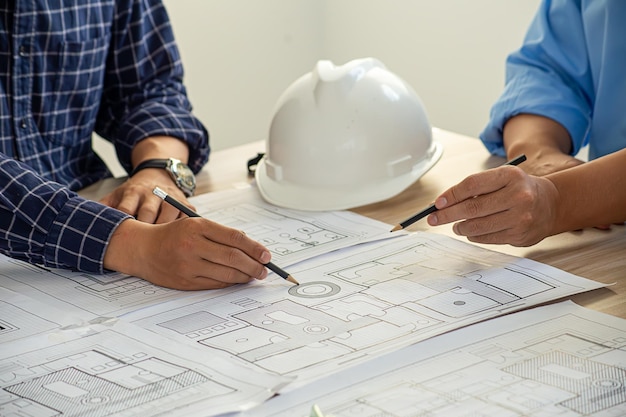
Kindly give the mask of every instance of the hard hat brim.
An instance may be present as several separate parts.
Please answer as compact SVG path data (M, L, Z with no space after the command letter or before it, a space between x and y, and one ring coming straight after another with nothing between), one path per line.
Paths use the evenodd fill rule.
M263 198L271 204L285 208L309 211L329 211L344 210L378 202L391 198L403 191L429 171L439 160L443 152L443 146L434 140L426 157L413 167L411 171L406 174L393 178L388 178L359 189L352 187L306 187L286 181L276 181L268 175L265 157L260 161L255 172L256 184Z

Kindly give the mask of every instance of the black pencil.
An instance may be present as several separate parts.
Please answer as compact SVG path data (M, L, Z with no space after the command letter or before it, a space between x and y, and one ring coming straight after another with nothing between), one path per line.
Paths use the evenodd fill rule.
M403 229L411 225L421 219L434 212L438 210L434 203L411 217L396 225L392 228L391 232ZM504 165L518 165L526 160L526 156L523 154L505 163Z
M158 187L154 187L153 193L163 200L179 210L185 214L190 217L201 217L200 215L181 203L177 200L169 195ZM299 285L299 282L293 278L290 274L285 271L271 262L265 264L266 267L277 274L282 278L296 285Z

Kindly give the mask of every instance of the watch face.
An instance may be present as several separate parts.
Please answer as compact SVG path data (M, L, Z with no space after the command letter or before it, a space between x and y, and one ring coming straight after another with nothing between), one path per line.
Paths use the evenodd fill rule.
M172 172L174 173L176 181L181 189L190 195L192 194L195 189L196 184L195 177L191 169L185 164L180 161L175 161L172 167Z

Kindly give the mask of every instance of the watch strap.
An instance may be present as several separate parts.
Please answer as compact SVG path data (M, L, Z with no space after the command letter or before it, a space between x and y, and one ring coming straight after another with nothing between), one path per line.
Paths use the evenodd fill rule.
M168 159L148 159L140 163L134 168L130 174L131 177L135 175L138 172L144 169L149 168L157 168L164 169L168 167L169 161Z

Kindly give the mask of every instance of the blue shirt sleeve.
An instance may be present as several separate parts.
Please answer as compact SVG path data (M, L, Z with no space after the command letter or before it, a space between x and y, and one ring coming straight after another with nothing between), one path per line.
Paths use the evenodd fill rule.
M567 129L572 140L572 154L576 154L585 143L588 129L591 122L594 88L588 53L580 1L568 0L543 0L528 30L522 47L507 57L506 66L506 83L503 93L491 109L489 122L480 136L487 149L493 154L505 156L502 134L504 124L511 117L524 113L541 115L553 119Z
M183 67L168 15L160 1L118 1L111 33L111 41L103 92L96 130L101 135L115 144L120 163L129 173L131 169L131 152L137 142L148 137L161 135L177 137L189 144L190 153L188 166L197 173L208 160L209 150L208 133L203 125L192 113L192 108L183 83Z
M122 221L131 217L127 214L96 202L83 199L66 187L52 181L44 180L25 165L0 153L0 252L8 256L31 263L57 268L64 268L99 274L104 273L103 260L105 251L111 235Z

